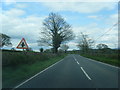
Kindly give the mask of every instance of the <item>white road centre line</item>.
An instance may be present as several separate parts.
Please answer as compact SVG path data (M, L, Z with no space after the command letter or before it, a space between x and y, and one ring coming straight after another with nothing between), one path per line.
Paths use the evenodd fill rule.
M83 72L89 80L92 80L82 67L80 67ZM78 63L76 64L80 64L79 63L73 55L74 60Z
M78 63L79 63L74 56L73 55L74 60Z
M77 62L76 58L73 56L74 60Z
M77 62L76 58L75 61Z
M78 64L79 64L78 60L77 63Z
M74 60L78 63L76 64L80 64L79 63L73 55Z
M89 80L92 80L85 71L82 67L80 67L81 69Z
M74 58L76 62L78 61Z

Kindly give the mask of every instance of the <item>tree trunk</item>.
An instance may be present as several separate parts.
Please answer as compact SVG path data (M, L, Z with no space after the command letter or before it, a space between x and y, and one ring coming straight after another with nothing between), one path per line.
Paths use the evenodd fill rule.
M54 47L54 51L52 52L57 53L58 53L58 48L56 47Z
M65 54L67 51L68 50L65 50Z

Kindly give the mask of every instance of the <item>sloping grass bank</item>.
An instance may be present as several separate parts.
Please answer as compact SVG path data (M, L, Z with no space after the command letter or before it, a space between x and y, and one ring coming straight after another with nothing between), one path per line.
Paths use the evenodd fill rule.
M96 60L102 62L116 66L119 66L120 68L120 61L118 59L118 54L81 54L81 56L82 56Z
M3 59L2 59L4 63L3 65L2 72L2 81L3 79L2 84L3 84L2 87L5 88L10 88L14 87L25 80L29 78L37 73L41 71L58 61L64 58L66 55L61 54L61 55L48 54L32 53L27 53L27 56L24 54L20 52L16 54L17 53L11 52L3 52ZM9 63L8 61L9 59ZM6 60L6 64L5 62ZM24 61L25 60L27 61Z

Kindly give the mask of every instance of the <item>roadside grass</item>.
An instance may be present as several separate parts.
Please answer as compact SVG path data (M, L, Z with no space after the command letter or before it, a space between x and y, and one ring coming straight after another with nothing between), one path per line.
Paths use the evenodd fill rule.
M12 88L24 81L32 76L48 67L58 61L64 58L67 54L57 55L53 56L55 57L50 57L48 56L52 56L52 53L51 55L47 56L49 55L44 55L44 57L49 57L45 60L37 60L36 62L23 64L19 64L14 66L12 65L13 66L7 65L9 66L4 66L2 69L2 87L5 88ZM29 57L28 60L30 59ZM34 57L36 57L35 55ZM17 58L16 59L17 61Z
M81 54L81 56L82 56L93 59L94 60L95 60L109 64L116 66L119 66L120 68L120 61L118 59L118 54Z

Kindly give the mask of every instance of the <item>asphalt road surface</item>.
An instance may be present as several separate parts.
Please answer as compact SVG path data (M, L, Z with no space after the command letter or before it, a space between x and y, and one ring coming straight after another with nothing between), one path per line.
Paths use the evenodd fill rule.
M15 87L16 88L117 88L119 87L118 82L118 70L120 70L119 68L112 66L101 63L100 62L89 59L86 58L79 55L74 54L70 54L62 60L51 66L43 71L32 77L26 81Z

